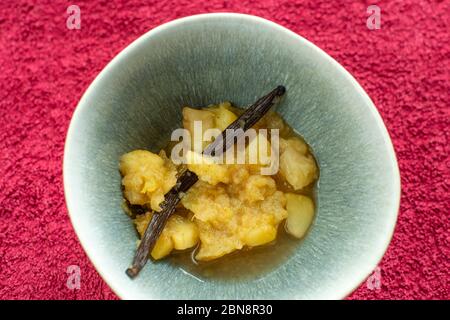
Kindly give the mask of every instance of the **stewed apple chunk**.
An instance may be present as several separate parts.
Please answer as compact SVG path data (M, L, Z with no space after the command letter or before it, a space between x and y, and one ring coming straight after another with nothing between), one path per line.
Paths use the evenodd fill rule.
M290 234L298 238L302 238L305 234L309 228L312 222L314 215L314 206L313 202L309 197L302 195L290 193L285 194L287 203L286 206L288 213L286 223L286 231Z
M198 228L195 223L180 215L174 214L169 219L166 225L156 243L150 255L156 260L160 259L170 254L173 249L180 250L191 248L197 245L199 238ZM138 215L134 221L137 230L141 238L144 234L147 227L151 220L153 214L150 211L142 215Z
M298 138L294 137L287 139L280 139L280 172L287 181L295 190L299 190L311 184L317 178L317 169L315 161L311 154L308 151L306 144Z

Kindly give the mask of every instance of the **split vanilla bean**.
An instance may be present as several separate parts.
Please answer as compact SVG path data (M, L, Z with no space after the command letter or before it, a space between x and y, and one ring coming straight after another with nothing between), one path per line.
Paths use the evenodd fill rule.
M178 178L175 186L165 195L164 200L160 206L162 211L154 213L150 222L142 238L135 255L131 267L126 270L127 275L131 278L136 277L140 271L145 265L148 259L148 256L162 232L169 218L174 212L184 193L188 191L198 180L197 175L189 170L185 169ZM224 152L236 142L245 132L259 121L270 109L275 104L277 99L284 95L285 91L285 86L279 86L268 94L259 99L231 124L211 143L204 150L202 154L216 156ZM230 129L237 134L226 134Z

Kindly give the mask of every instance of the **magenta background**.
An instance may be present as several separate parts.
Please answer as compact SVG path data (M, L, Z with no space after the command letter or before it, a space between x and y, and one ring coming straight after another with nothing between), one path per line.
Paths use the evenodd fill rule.
M295 31L325 50L352 73L373 99L382 116L391 135L397 153L402 179L402 196L398 223L390 246L380 265L382 278L380 290L369 290L364 283L351 295L350 299L450 299L450 289L449 145L449 80L450 55L449 32L450 10L449 1L378 1L382 11L381 30L371 31L365 26L367 6L377 1L272 1L197 0L169 1L76 1L0 1L0 299L117 299L94 269L82 249L69 221L63 195L62 178L62 160L65 135L74 109L84 91L103 67L128 44L153 27L179 17L205 12L230 11L260 15ZM66 268L71 264L80 265L82 274L81 290L70 291L66 286ZM67 30L66 25L66 9L71 3L81 7L81 30Z

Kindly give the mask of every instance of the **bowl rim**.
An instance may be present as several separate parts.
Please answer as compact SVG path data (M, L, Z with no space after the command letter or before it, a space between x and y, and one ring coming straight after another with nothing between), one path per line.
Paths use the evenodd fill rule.
M205 13L192 15L172 20L162 24L144 33L119 52L98 74L83 94L74 111L66 135L63 160L63 184L65 201L70 221L83 249L96 270L116 295L121 299L126 299L129 294L117 286L113 278L103 272L101 267L101 261L97 259L94 251L80 231L82 224L76 219L76 201L71 201L70 182L66 174L69 170L69 163L68 152L72 147L73 136L75 135L75 126L82 112L87 106L88 98L102 80L120 61L136 47L145 42L155 35L163 31L180 25L184 23L197 22L210 19L238 19L242 21L253 23L261 23L280 32L286 33L310 48L323 59L327 60L347 78L356 90L366 101L369 110L374 117L387 148L393 169L392 178L395 192L392 196L394 200L390 217L388 232L385 236L383 249L378 252L373 252L376 263L364 270L359 277L355 277L353 282L348 284L347 287L336 293L332 299L344 299L360 286L378 265L385 254L392 239L397 221L400 204L401 188L400 172L393 145L386 127L379 112L370 97L353 76L340 64L323 50L305 38L287 28L267 19L258 16L240 13L228 12L219 12L215 13Z

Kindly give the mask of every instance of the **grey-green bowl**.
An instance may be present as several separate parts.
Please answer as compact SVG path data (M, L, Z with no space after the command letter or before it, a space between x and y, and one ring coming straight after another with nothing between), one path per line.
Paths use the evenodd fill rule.
M73 225L82 245L99 273L119 297L127 299L246 299L337 299L346 297L370 274L382 257L389 243L396 223L400 192L400 179L394 151L389 136L381 118L367 94L350 74L332 58L311 43L294 33L272 22L257 17L239 14L221 13L199 15L176 20L151 30L127 47L100 73L79 102L68 131L64 159L64 185L67 204ZM123 212L118 161L121 154L136 148L147 148L154 151L162 147L173 129L179 126L181 105L199 106L229 100L238 105L247 105L279 84L287 86L287 94L278 110L312 147L318 160L321 172L317 197L318 202L317 215L311 230L300 246L274 269L257 276L249 277L199 279L190 275L180 267L169 262L149 263L137 279L131 280L124 274L134 255L137 237L132 222Z

